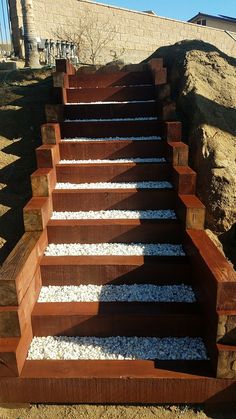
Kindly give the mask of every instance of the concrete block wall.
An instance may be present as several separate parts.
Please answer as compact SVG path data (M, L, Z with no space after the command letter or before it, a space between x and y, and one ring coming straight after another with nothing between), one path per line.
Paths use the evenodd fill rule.
M77 29L81 22L94 21L97 28L103 28L109 22L110 31L114 32L109 43L102 51L97 60L101 63L112 61L112 55L111 51L115 51L118 58L122 58L126 62L130 62L135 63L146 58L161 46L169 45L185 39L191 40L196 39L211 43L224 52L232 56L236 56L236 33L231 32L231 36L222 30L211 28L189 23L147 14L144 13L96 3L85 0L34 0L34 10L38 36L42 38L49 38L55 39L58 31ZM19 28L22 23L20 0L9 0L15 11L15 17L13 20L13 25L14 39L17 39L17 29L19 37ZM87 60L89 60L89 45L88 52Z

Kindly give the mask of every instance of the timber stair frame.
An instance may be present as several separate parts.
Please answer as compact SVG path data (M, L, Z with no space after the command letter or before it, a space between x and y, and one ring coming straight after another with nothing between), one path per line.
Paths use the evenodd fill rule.
M236 401L236 273L204 232L205 208L195 195L196 175L188 166L188 146L181 141L181 123L175 120L175 105L170 98L170 88L162 59L152 59L147 64L133 65L127 72L84 74L76 75L74 67L65 60L58 60L54 77L54 89L58 104L46 106L46 123L42 127L42 146L36 150L38 168L31 176L32 198L24 209L25 233L1 268L0 281L0 402L97 403L188 403ZM167 332L177 335L204 336L210 360L201 362L149 361L27 361L26 357L33 335L61 334L64 329L67 335L77 334L79 328L80 335L93 334L98 330L101 336L132 333L165 336ZM42 285L67 285L88 284L96 276L96 284L117 283L152 282L156 284L191 283L197 292L198 302L189 308L184 304L173 304L125 303L117 305L115 321L113 303L36 304ZM180 236L186 252L186 257L155 257L145 258L136 256L122 257L44 257L44 251L49 241L67 241L69 236L85 241L99 242L102 237L112 242L117 238L125 243L135 240L164 242L167 238L177 242ZM53 210L94 210L119 207L119 202L125 202L124 209L174 208L179 220L153 221L125 220L92 220L62 221L50 220ZM121 181L127 180L126 172L129 180L159 177L167 173L174 186L172 191L140 191L134 194L133 190L87 190L64 191L54 189L57 180L74 182L79 174L80 182L107 181L114 179ZM97 159L139 157L156 157L166 155L168 162L162 165L125 164L114 167L89 165L73 166L59 165L60 159ZM69 105L79 101L84 103L80 117L98 119L102 113L108 118L132 118L145 108L143 116L160 118L156 121L107 122L105 131L102 121L65 123L63 119L76 118L79 105ZM105 136L161 135L161 141L133 141L129 139L95 142L61 142L62 136ZM104 103L89 105L90 101L130 101L135 103ZM138 101L147 101L144 107Z

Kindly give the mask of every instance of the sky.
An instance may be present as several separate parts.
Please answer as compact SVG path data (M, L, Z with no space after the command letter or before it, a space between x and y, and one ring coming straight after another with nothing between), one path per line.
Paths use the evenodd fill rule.
M236 0L163 0L148 0L110 0L104 1L96 0L97 3L103 3L126 8L142 11L147 10L151 10L155 11L157 15L185 21L196 15L199 11L205 13L215 15L219 14L234 17L236 18Z

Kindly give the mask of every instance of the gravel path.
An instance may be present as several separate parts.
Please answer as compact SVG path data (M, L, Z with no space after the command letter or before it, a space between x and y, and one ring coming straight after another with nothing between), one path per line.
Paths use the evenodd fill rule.
M177 219L176 215L174 210L167 210L111 210L89 211L67 212L68 211L62 212L53 212L51 219Z
M121 122L140 121L151 121L160 119L157 117L139 117L133 118L129 117L131 118L102 118L96 119L98 118L82 119L66 119L63 121L68 123L72 122Z
M92 302L96 301L107 302L115 301L126 302L180 302L191 303L196 302L195 295L191 286L183 285L158 286L150 284L134 284L132 285L90 285L68 286L43 286L41 289L38 302Z
M161 158L137 158L117 159L97 159L77 160L62 160L61 159L60 164L108 164L131 163L165 163L167 159L159 157Z
M151 244L133 243L129 244L117 243L107 243L85 244L76 243L62 244L56 244L50 243L45 251L45 256L67 256L71 255L78 256L84 255L85 256L91 255L102 256L113 256L111 255L125 256L185 256L185 253L183 249L182 245L174 244Z
M61 140L63 141L77 142L96 141L94 142L103 141L110 141L112 140L119 141L160 141L161 139L161 137L159 136L144 136L140 137L114 137L94 138L83 137L65 138Z
M173 187L171 183L166 181L142 181L138 182L107 182L85 183L71 183L67 182L63 183L57 183L55 189L172 189Z
M126 360L145 359L172 360L207 360L206 348L201 338L192 338L188 337L182 338L177 338L169 337L165 338L143 337L123 337L119 336L115 337L100 338L96 337L72 337L60 336L56 337L48 336L46 337L35 337L31 344L28 355L28 359L35 359L39 360L46 359L62 359L69 360L88 359L92 360L97 359Z

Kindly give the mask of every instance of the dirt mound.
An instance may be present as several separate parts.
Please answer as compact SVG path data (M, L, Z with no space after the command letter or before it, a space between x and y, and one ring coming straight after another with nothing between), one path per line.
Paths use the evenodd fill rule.
M207 211L206 222L207 227L218 234L230 230L236 221L236 93L236 59L225 54L212 45L199 41L183 41L172 46L159 48L153 56L158 57L164 57L164 62L168 69L169 79L172 86L173 96L177 103L178 118L183 122L183 140L190 145L190 166L198 173L197 188L197 194L206 206Z

